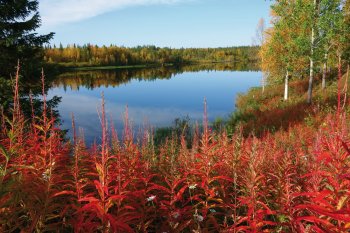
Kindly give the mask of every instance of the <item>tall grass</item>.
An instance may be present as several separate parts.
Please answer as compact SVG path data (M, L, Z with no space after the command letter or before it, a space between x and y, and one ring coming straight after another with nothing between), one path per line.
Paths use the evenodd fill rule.
M302 124L291 126L288 131L280 131L272 135L268 133L259 138L243 136L239 130L229 137L226 132L212 132L208 127L205 109L203 134L194 133L192 147L188 148L186 140L168 139L155 151L151 131L145 131L139 140L134 140L126 109L125 126L121 142L113 126L109 123L104 110L104 100L99 114L102 129L101 142L89 148L85 145L83 135L76 132L73 116L73 142L64 143L44 100L43 113L39 116L33 115L32 119L24 119L20 108L17 84L15 86L12 118L3 119L0 141L0 228L2 232L274 232L346 232L350 230L350 145L348 117L343 113L338 117L329 114L318 131Z

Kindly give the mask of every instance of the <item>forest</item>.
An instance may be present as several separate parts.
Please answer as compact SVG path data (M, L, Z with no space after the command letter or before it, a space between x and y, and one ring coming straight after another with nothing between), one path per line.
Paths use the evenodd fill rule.
M350 14L350 1L328 0L300 1L285 1L281 0L273 4L271 13L273 26L261 33L262 48L260 52L261 58L261 68L270 79L270 82L279 81L285 83L284 100L288 100L288 80L308 78L309 84L307 94L307 102L312 103L312 90L314 80L317 74L322 76L322 88L325 89L327 77L331 69L338 69L339 80L342 76L343 67L349 65L350 47Z
M63 66L73 67L90 66L119 66L142 65L158 65L173 64L178 65L182 64L195 63L229 62L251 63L259 60L258 54L259 50L259 46L245 46L226 48L184 48L178 49L166 48L161 48L154 46L140 46L133 48L120 47L113 45L100 47L96 45L89 44L81 46L75 44L64 47L60 44L59 48L53 47L49 47L45 48L45 54L44 59L50 64L59 64Z
M239 96L236 103L237 109L230 118L214 122L208 122L207 104L204 100L202 123L190 127L186 122L178 122L170 136L155 144L155 134L152 128L146 128L137 137L133 132L127 107L124 114L124 131L117 132L107 113L103 93L98 111L101 127L100 143L96 142L90 146L85 144L83 130L77 129L73 113L72 118L73 139L66 141L63 136L52 108L47 103L44 72L42 75L42 103L34 108L35 98L29 94L29 114L24 114L20 90L21 64L17 63L13 83L13 100L6 112L11 115L1 114L0 147L0 231L5 232L227 232L247 233L264 232L337 233L350 231L350 124L349 116L350 0L275 0L271 7L271 26L266 29L262 20L256 29L261 42L259 47L212 49L170 49L151 47L127 48L120 47L72 46L65 48L46 48L42 54L47 62L65 64L71 67L82 66L160 64L183 62L222 61L246 59L256 60L254 53L249 53L249 49L258 50L259 62L265 81L261 87L254 88ZM100 77L92 77L87 73L87 80L77 80L92 88L104 84ZM58 82L72 87L74 72ZM128 81L128 74L122 74L116 85ZM138 70L144 77L152 77L146 71ZM160 67L160 77L169 77Z

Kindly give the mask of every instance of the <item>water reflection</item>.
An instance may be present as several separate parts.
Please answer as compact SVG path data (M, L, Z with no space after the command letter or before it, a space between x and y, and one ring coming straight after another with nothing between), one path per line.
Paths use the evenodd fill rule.
M103 86L106 87L110 86L115 87L129 82L133 79L142 80L147 80L152 81L158 79L169 79L176 75L186 72L213 71L258 71L258 67L254 64L236 63L216 63L212 64L206 64L192 65L177 67L169 66L171 67L164 67L141 69L129 69L107 70L83 71L67 72L58 76L51 84L55 87L62 87L65 89L69 88L73 90L79 90L80 87L84 87L90 89L98 88Z
M130 118L135 129L147 124L157 127L170 126L175 118L188 116L195 121L201 121L203 114L203 101L205 97L208 103L209 121L219 116L224 117L234 110L234 104L237 93L247 91L250 87L259 85L261 76L260 72L238 71L232 71L233 68L218 68L200 70L204 67L183 67L182 69L168 68L163 67L156 69L143 69L108 71L97 71L66 73L62 74L53 82L52 87L49 91L49 96L62 96L62 101L58 107L63 123L63 128L71 129L71 113L74 113L78 125L84 129L86 140L90 143L101 134L97 112L101 102L101 93L104 93L107 109L107 115L111 117L117 130L121 132L123 124L123 114L127 104ZM71 137L71 131L67 134Z

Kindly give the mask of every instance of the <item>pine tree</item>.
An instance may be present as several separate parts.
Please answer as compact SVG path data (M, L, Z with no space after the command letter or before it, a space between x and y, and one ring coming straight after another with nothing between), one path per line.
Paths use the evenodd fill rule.
M8 78L15 72L18 59L21 63L21 69L22 75L29 79L35 74L35 71L40 70L40 66L43 59L43 45L53 38L54 33L50 33L46 35L38 35L35 31L41 24L40 16L38 12L38 0L0 0L0 76Z

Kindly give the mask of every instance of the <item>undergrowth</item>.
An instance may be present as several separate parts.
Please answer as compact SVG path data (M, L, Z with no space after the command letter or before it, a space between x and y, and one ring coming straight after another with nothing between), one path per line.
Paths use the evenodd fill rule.
M248 136L253 133L256 137L262 137L267 132L273 133L282 130L287 131L291 127L302 124L305 124L317 130L324 120L326 116L337 111L337 105L338 83L335 78L328 80L328 85L326 89L322 89L321 85L321 81L318 76L315 81L313 103L311 106L305 102L308 85L308 80L293 80L289 86L289 98L285 102L282 95L284 88L284 84L275 84L266 86L263 91L262 87L252 88L247 93L238 96L236 103L236 111L232 113L229 117L221 122L221 127L224 127L228 133L234 132L236 128L243 127L243 136ZM346 87L340 91L340 95L345 96L341 101L341 105L345 111L350 112L345 107L350 91L347 87L349 83L348 73L346 73L340 82L341 87Z

